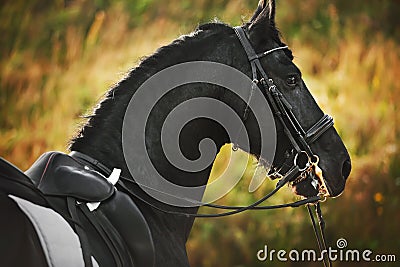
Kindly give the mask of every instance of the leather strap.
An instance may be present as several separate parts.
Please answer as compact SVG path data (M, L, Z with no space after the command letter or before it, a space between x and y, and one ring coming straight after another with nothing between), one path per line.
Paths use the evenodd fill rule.
M76 222L78 222L75 226L75 230L80 240L83 254L84 264L85 262L85 267L93 267L91 256L89 241L88 240L85 232L80 223L80 219L79 219L76 206L77 204L75 199L71 197L67 197L67 204L68 210L72 219Z
M257 54L254 50L245 31L242 27L235 27L234 30L242 46L246 53L251 66L253 82L260 82L264 87L266 95L272 110L282 126L285 134L288 138L294 149L299 153L302 151L306 151L311 157L313 154L310 145L314 142L333 125L333 119L329 115L325 115L306 132L302 127L295 116L292 111L292 107L275 85L272 79L269 78L262 65L259 59L275 51L288 48L286 46L274 48L265 52ZM260 73L262 78L259 81L257 73Z
M69 153L69 157L70 156L74 158L77 158L94 166L101 170L104 173L111 173L111 170L103 164L97 160L90 157L85 154L81 153L77 151L73 151Z
M326 114L325 114L318 122L307 131L306 136L306 142L310 144L314 142L331 127L334 125L334 122L332 117Z

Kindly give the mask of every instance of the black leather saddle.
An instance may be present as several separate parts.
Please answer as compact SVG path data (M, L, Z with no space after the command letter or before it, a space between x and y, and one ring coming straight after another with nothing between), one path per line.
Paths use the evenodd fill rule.
M0 191L7 194L12 194L42 206L51 208L64 217L78 235L81 243L85 266L92 266L92 255L100 266L153 266L155 255L154 246L150 230L144 217L138 207L129 196L115 188L103 175L78 161L66 154L58 152L46 152L24 173L0 157ZM99 206L91 212L86 203L100 203Z

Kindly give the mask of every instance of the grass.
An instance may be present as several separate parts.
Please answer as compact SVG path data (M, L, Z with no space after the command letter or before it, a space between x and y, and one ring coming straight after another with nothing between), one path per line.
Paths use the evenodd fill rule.
M145 55L149 55L160 46L195 28L199 21L205 22L218 15L225 21L239 24L242 18L236 14L250 15L248 4L243 1L218 1L213 4L205 0L194 3L186 1L172 1L162 5L149 1L141 1L140 12L144 14L134 20L120 0L110 7L94 9L86 2L87 7L67 9L57 21L61 24L51 38L46 39L44 52L39 49L41 45L29 46L30 23L35 17L33 13L24 19L20 29L15 31L16 41L2 50L0 74L0 155L23 169L28 168L41 153L51 150L65 151L67 142L82 121L80 116L90 111L106 90L116 82ZM322 108L334 117L336 128L350 151L353 164L353 170L345 192L340 198L330 201L323 206L328 225L328 238L333 243L340 237L345 237L351 247L370 248L383 253L396 252L400 246L398 227L400 198L400 139L398 103L400 99L400 84L397 80L400 72L400 53L397 40L382 32L373 32L359 25L354 30L351 16L342 19L335 5L314 1L306 2L288 1L285 8L280 9L282 31L295 55L295 62L303 72L304 80ZM249 212L224 219L196 220L187 247L192 266L265 266L256 260L255 253L267 243L276 249L289 248L316 247L305 211L301 209L288 209L276 212ZM246 168L244 178L233 192L222 200L225 204L239 204L250 203L273 187L273 182L266 182L254 195L246 193L254 169L252 160L237 151L233 157ZM214 177L224 171L230 158L228 145L218 157L213 170ZM268 203L280 203L295 200L288 188ZM93 18L86 23L61 23L82 12ZM234 174L239 171L233 168L229 173ZM12 16L1 16L11 21ZM39 21L37 25L48 25ZM1 9L3 15L8 10Z

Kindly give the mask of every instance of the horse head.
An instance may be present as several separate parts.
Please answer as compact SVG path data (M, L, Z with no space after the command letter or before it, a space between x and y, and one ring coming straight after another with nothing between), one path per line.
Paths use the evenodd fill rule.
M293 54L281 40L279 32L276 27L275 18L275 0L269 1L260 1L258 7L249 23L243 26L246 36L243 38L248 39L261 65L261 72L265 71L266 76L273 84L266 82L266 86L261 87L265 96L272 85L276 90L286 111L279 110L279 105L274 109L272 105L277 133L276 148L270 175L286 169L294 160L298 160L298 157L313 158L322 170L322 174L329 196L336 197L342 193L351 170L351 161L345 146L334 127L332 119L324 114L313 98L302 78L301 72L293 62ZM260 149L262 141L257 134L259 126L253 116L249 116L247 126L249 135L253 135L251 139L253 144L249 146L248 152L257 156L261 153ZM315 195L319 192L312 184L312 176L303 176L302 179L296 179L293 185L294 190L298 195L309 196ZM247 52L247 58L240 44L236 53L241 56L239 60L247 66L252 59ZM305 143L296 139L299 134L303 134ZM290 127L292 123L299 125L294 129ZM247 68L247 73L251 78L252 74ZM312 133L318 135L311 138ZM239 148L246 145L238 144ZM297 140L296 144L292 139Z

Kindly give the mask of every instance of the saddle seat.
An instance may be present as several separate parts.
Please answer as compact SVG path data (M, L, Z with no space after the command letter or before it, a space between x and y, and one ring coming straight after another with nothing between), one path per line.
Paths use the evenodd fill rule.
M70 225L79 237L84 256L87 259L93 256L100 266L153 266L155 255L154 246L149 227L143 215L132 199L126 194L116 189L114 185L108 181L105 176L85 165L68 155L60 152L46 152L24 173L3 159L0 160L0 191L16 195L39 205L51 208L61 215ZM89 209L87 203L101 203L94 209ZM85 260L85 266L91 266L91 260Z
M49 207L46 199L42 193L35 187L30 178L26 176L23 172L11 163L0 157L0 192L2 193L11 194L23 198L40 206Z

